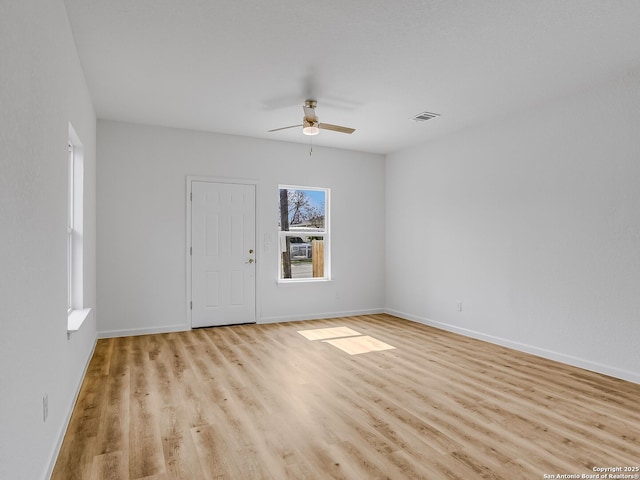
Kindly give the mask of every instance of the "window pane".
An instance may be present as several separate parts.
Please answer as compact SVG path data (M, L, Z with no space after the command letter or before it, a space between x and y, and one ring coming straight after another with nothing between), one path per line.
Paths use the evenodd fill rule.
M68 213L67 230L67 290L68 310L73 309L73 298L72 294L73 288L73 242L74 210L74 151L72 145L69 143L68 156L68 180L67 197L68 201L67 206Z
M280 188L278 226L281 231L291 231L312 233L325 231L326 199L326 190L287 188Z
M286 251L281 254L281 278L303 279L306 278L325 278L324 255L324 236L304 237L299 237L287 236L282 238L288 248L288 259Z

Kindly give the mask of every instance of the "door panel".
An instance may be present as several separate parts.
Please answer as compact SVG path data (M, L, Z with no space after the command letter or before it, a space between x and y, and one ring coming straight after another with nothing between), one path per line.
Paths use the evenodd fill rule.
M191 185L192 189L192 229L191 236L192 244L191 267L192 277L192 327L201 327L256 322L255 293L255 185L193 181Z

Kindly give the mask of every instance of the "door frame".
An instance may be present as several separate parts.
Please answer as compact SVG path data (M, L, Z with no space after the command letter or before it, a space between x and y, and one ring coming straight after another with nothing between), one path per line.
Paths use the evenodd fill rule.
M189 328L193 329L192 320L192 258L191 254L192 238L192 182L200 182L230 184L253 185L255 188L255 233L256 237L255 246L255 256L256 260L255 269L255 307L256 323L258 323L261 316L260 302L260 292L258 278L260 277L261 263L261 250L259 247L259 240L261 237L260 225L259 196L259 180L221 177L197 176L186 176L186 191L185 195L186 203L186 246L185 250L186 266L186 278L185 305L187 321Z

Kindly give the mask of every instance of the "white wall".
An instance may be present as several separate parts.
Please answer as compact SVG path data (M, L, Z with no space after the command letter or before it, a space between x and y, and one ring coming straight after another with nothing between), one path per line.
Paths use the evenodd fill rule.
M601 86L544 104L507 118L386 157L386 236L387 310L399 315L634 381L640 381L640 356L637 351L640 334L640 139L640 75L636 72ZM456 312L456 301L463 301L463 312Z
M333 316L356 312L380 311L384 306L384 196L384 158L378 155L315 147L310 158L308 146L242 137L138 125L100 120L98 124L98 293L100 313L99 330L102 336L176 330L189 328L186 310L186 176L202 176L253 179L258 181L258 322ZM278 262L277 225L278 183L331 188L332 263L333 282L280 286L276 285ZM272 239L268 252L265 237Z
M86 304L93 307L95 295L95 115L79 62L62 0L22 0L2 3L0 7L0 380L0 479L29 480L46 478L55 458L83 373L96 340L96 322L92 316L78 333L67 339L66 227L67 215L67 145L70 121L85 146L85 258L84 287ZM49 418L44 423L42 401L45 392L49 399Z

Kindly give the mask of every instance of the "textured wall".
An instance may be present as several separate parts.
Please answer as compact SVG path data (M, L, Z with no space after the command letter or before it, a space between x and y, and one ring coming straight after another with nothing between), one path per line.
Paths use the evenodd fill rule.
M190 328L186 311L186 176L201 176L252 179L257 181L258 322L312 318L383 309L384 300L384 158L378 155L315 147L310 158L308 146L240 137L106 121L98 122L98 154L100 161L98 172L98 294L100 302L100 332L106 335ZM332 282L277 286L278 269L277 216L279 184L326 187L331 188Z
M389 156L386 169L387 267L387 307L400 315L640 382L640 356L638 352L640 297L636 292L640 283L640 104L639 76L637 71L591 89L542 104L512 116ZM416 247L410 257L399 246L410 240ZM457 301L463 301L463 312L456 311Z
M79 332L67 339L66 225L67 221L67 143L71 121L84 146L85 202L84 240L85 254L84 289L86 306L95 307L95 115L76 52L64 5L61 0L27 0L18 2L2 2L0 12L0 281L0 479L31 480L45 478L57 451L87 362L96 338L96 320L92 316ZM48 393L49 413L47 421L43 423L43 397Z

